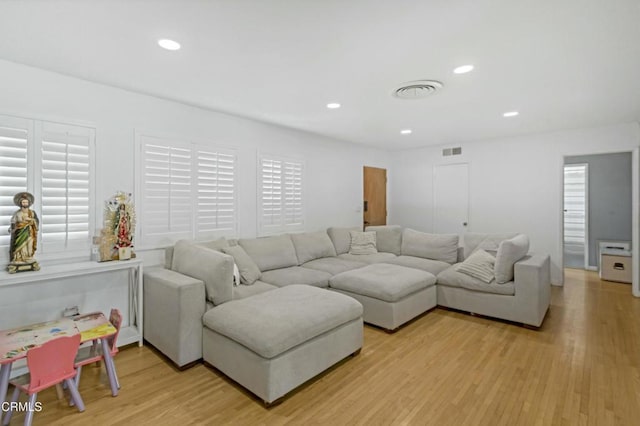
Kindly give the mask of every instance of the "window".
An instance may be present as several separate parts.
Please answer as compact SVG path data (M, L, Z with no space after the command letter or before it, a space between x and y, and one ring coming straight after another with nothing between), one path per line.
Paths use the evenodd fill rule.
M36 199L33 207L40 220L40 233L37 258L89 257L90 234L94 227L93 161L95 141L95 130L87 127L4 116L0 116L0 165L2 172L0 179L0 229L8 229L11 217L17 208L13 203L13 196L19 191L30 191ZM0 247L3 259L8 258L10 235L0 231Z
M258 228L261 235L294 231L304 230L303 185L303 161L268 156L262 156L259 161Z
M181 238L196 239L200 240L222 236L235 236L237 232L236 195L235 171L236 157L235 152L178 140L144 135L139 135L138 140L141 159L141 171L139 175L140 212L144 219L139 222L141 230L141 240L145 246L155 246L168 244Z

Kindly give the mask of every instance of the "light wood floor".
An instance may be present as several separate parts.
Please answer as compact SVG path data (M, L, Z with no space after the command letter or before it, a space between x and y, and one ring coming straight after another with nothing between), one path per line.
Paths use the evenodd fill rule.
M34 424L95 425L117 424L121 425L256 424L292 425L413 424L455 425L466 424L498 425L549 424L640 425L640 300L632 297L629 285L603 282L592 272L567 270L565 288L552 288L552 304L542 328L538 331L507 323L437 308L393 334L365 326L365 343L360 356L348 359L293 393L280 405L267 409L256 399L219 373L200 364L183 372L177 371L152 349L132 347L123 350L116 359L122 390L117 398L110 397L105 374L98 367L85 368L80 390L88 408L81 414L57 399L54 390L42 393L43 411L36 414ZM20 425L24 416L19 415L11 423Z

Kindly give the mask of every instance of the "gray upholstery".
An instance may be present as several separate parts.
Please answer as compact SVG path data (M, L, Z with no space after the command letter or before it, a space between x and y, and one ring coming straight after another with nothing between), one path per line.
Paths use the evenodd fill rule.
M437 284L437 295L438 305L465 311L539 327L542 323L550 304L550 268L548 255L530 255L515 263L515 292L513 296L474 291L459 287L454 287Z
M239 285L233 287L233 300L242 299L248 297L278 288L278 287L258 280L251 285Z
M529 240L527 236L522 234L520 234L512 238L501 242L498 248L494 269L496 282L500 284L513 280L514 276L514 264L528 253L529 247Z
M411 268L419 269L430 273L437 276L440 272L452 266L448 263L440 261L411 256L402 255L384 262L387 263L394 264Z
M475 233L468 232L461 235L461 245L463 248L463 258L458 260L461 261L466 260L472 253L479 249L482 249L494 255L495 257L500 243L504 240L512 238L518 234L516 233L501 233L497 234Z
M338 255L338 258L346 260L364 263L370 264L386 262L396 258L395 254L389 253L379 253L364 255L355 255L347 253Z
M327 233L329 236L333 244L337 254L338 255L349 252L351 241L350 231L362 231L361 227L356 226L354 227L331 227L327 229Z
M331 278L329 284L331 288L367 296L388 302L395 302L411 294L435 284L436 278L433 274L415 269L389 264L374 264L358 269L341 273Z
M458 235L452 234L432 234L416 231L408 228L403 231L401 254L411 256L426 258L446 262L452 264L457 261Z
M252 259L248 255L241 246L235 246L229 247L222 248L222 252L233 257L235 263L238 269L241 283L247 285L252 285L257 280L261 278L261 271Z
M325 272L302 267L295 266L293 267L285 268L267 271L262 274L261 281L280 287L282 287L294 284L304 284L312 286L326 288L331 274Z
M237 244L236 240L227 240L223 237L215 240L201 241L185 240L181 240L189 243L203 246L220 252L222 248ZM165 248L165 261L164 265L166 269L171 269L173 257L174 246L169 247Z
M180 367L202 358L202 317L205 311L205 286L201 280L167 269L146 268L144 274L143 290L144 314L144 338L155 347Z
M438 281L438 285L444 285L452 287L460 287L468 290L480 292L507 295L511 295L515 294L515 286L513 282L509 282L502 284L497 284L494 280L489 283L488 284L478 279L458 271L455 269L461 264L456 264L441 272L437 277Z
M264 358L270 359L290 349L339 326L361 317L363 312L362 305L351 298L305 285L291 285L244 299L230 302L210 310L204 315L203 322L206 327L239 343Z
M320 232L293 234L290 235L295 249L299 265L317 259L337 256L336 255L336 251L331 240L325 231Z
M392 253L396 255L401 255L402 237L402 227L398 225L386 225L382 226L370 226L366 227L365 231L376 231L376 245L378 252L383 252Z
M348 260L336 257L329 258L325 258L313 260L300 266L307 268L322 271L334 275L350 270L356 269L367 265L367 263Z
M189 243L185 241L180 241L175 244L172 266L172 270L201 280L204 282L206 290L206 298L216 305L232 300L233 294L233 266L234 262L232 257L211 249Z
M240 239L238 242L258 266L262 272L281 268L285 268L298 265L298 261L294 246L289 235L274 236L251 239Z

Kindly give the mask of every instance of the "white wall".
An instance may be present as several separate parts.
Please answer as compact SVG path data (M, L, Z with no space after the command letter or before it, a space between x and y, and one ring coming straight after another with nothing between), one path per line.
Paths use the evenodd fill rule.
M428 232L432 230L433 202L433 166L441 164L464 162L469 163L470 187L469 211L469 232L522 232L530 237L531 251L550 254L552 263L552 283L562 284L561 256L562 184L562 168L564 156L611 152L630 151L640 144L640 128L637 123L605 127L549 133L495 140L455 144L462 147L463 155L454 157L441 157L442 146L402 151L392 154L391 166L389 223L396 223Z
M175 135L236 149L238 153L239 177L238 197L240 238L256 236L256 174L257 152L292 156L305 159L307 231L319 230L331 226L348 226L362 224L362 166L367 165L386 168L388 156L386 152L307 133L202 109L89 82L34 68L0 60L0 114L89 125L96 128L97 174L97 211L102 212L103 202L117 191L134 192L134 142L136 129L151 133ZM157 251L139 252L147 265L163 262L162 252ZM49 306L38 311L49 311L44 317L56 317L63 307L63 301L56 299ZM0 305L10 305L11 301L0 294ZM0 313L0 330L5 323ZM106 305L102 309L107 311L110 306ZM101 214L97 224L102 222Z

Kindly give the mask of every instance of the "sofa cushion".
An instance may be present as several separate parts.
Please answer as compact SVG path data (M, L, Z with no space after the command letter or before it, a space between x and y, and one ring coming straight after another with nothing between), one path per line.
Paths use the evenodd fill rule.
M328 258L325 258L313 260L300 266L307 268L326 272L333 275L350 270L356 269L367 265L368 263L352 261L336 257L332 257Z
M238 268L240 275L240 280L241 284L250 285L252 284L261 277L261 273L258 267L241 246L234 246L232 247L226 247L222 249L222 252L232 256Z
M388 262L388 261L396 258L395 254L389 253L382 253L378 252L378 253L366 255L355 255L347 253L341 254L336 257L346 260L369 264L378 263Z
M279 287L257 280L254 284L249 286L245 285L234 287L233 292L233 300L241 299L263 293L267 291L273 290Z
M437 277L430 273L411 268L388 264L376 264L338 274L330 279L330 288L370 297L388 302L395 302L418 291L434 285Z
M422 258L418 257L401 255L393 259L384 262L388 263L422 270L428 272L434 275L438 274L442 271L452 266L448 263L436 260Z
M200 246L195 245L188 241L178 241L174 247L172 263L172 270L179 273L198 279L204 282L206 293L206 298L215 305L219 305L233 299L233 258L225 254Z
M370 226L366 227L365 231L372 231L376 232L376 245L378 252L385 252L392 253L396 255L401 255L402 235L402 227L398 225L385 225L383 226Z
M363 312L362 305L353 298L337 293L302 285L294 285L280 288L240 300L236 300L210 310L203 317L204 326L244 346L264 358L270 359L311 339L361 317Z
M520 234L512 238L501 242L498 248L494 270L495 273L496 283L501 284L511 281L514 277L514 264L528 254L529 246L529 240L527 236L523 234Z
M325 231L319 232L295 234L290 234L291 239L294 246L298 261L300 265L306 262L317 259L336 256L336 252L331 240Z
M461 245L463 248L463 257L461 261L468 258L473 252L481 249L486 251L495 256L497 252L500 243L504 240L512 238L519 234L515 233L502 233L498 234L476 233L469 232L461 235Z
M350 231L351 243L349 251L349 254L358 255L363 255L374 254L378 252L376 246L376 233L374 232Z
M431 234L421 232L408 228L403 231L401 254L411 256L443 261L453 265L457 260L458 235L453 234Z
M327 229L327 233L332 241L336 251L337 255L349 252L351 241L350 231L361 231L362 229L357 226L354 227L331 227Z
M470 276L488 284L489 283L494 280L495 276L494 269L495 261L495 257L490 254L486 251L482 249L478 249L462 263L458 264L457 271Z
M270 270L289 267L298 265L298 261L294 246L289 235L281 235L277 236L265 237L253 239L240 239L239 243L253 260L262 272Z
M231 245L229 241L223 237L215 240L204 241L184 240L179 240L202 246L218 251L221 251L222 248ZM165 269L171 269L173 258L173 253L174 247L170 246L165 248Z
M293 267L271 270L262 273L261 281L280 287L296 284L302 284L325 288L328 287L328 281L331 276L329 273L317 270L295 266Z
M441 272L437 277L437 284L445 286L462 288L473 291L505 295L515 295L515 286L513 282L509 282L504 284L498 284L494 281L487 284L478 279L457 271L459 264L456 264Z

